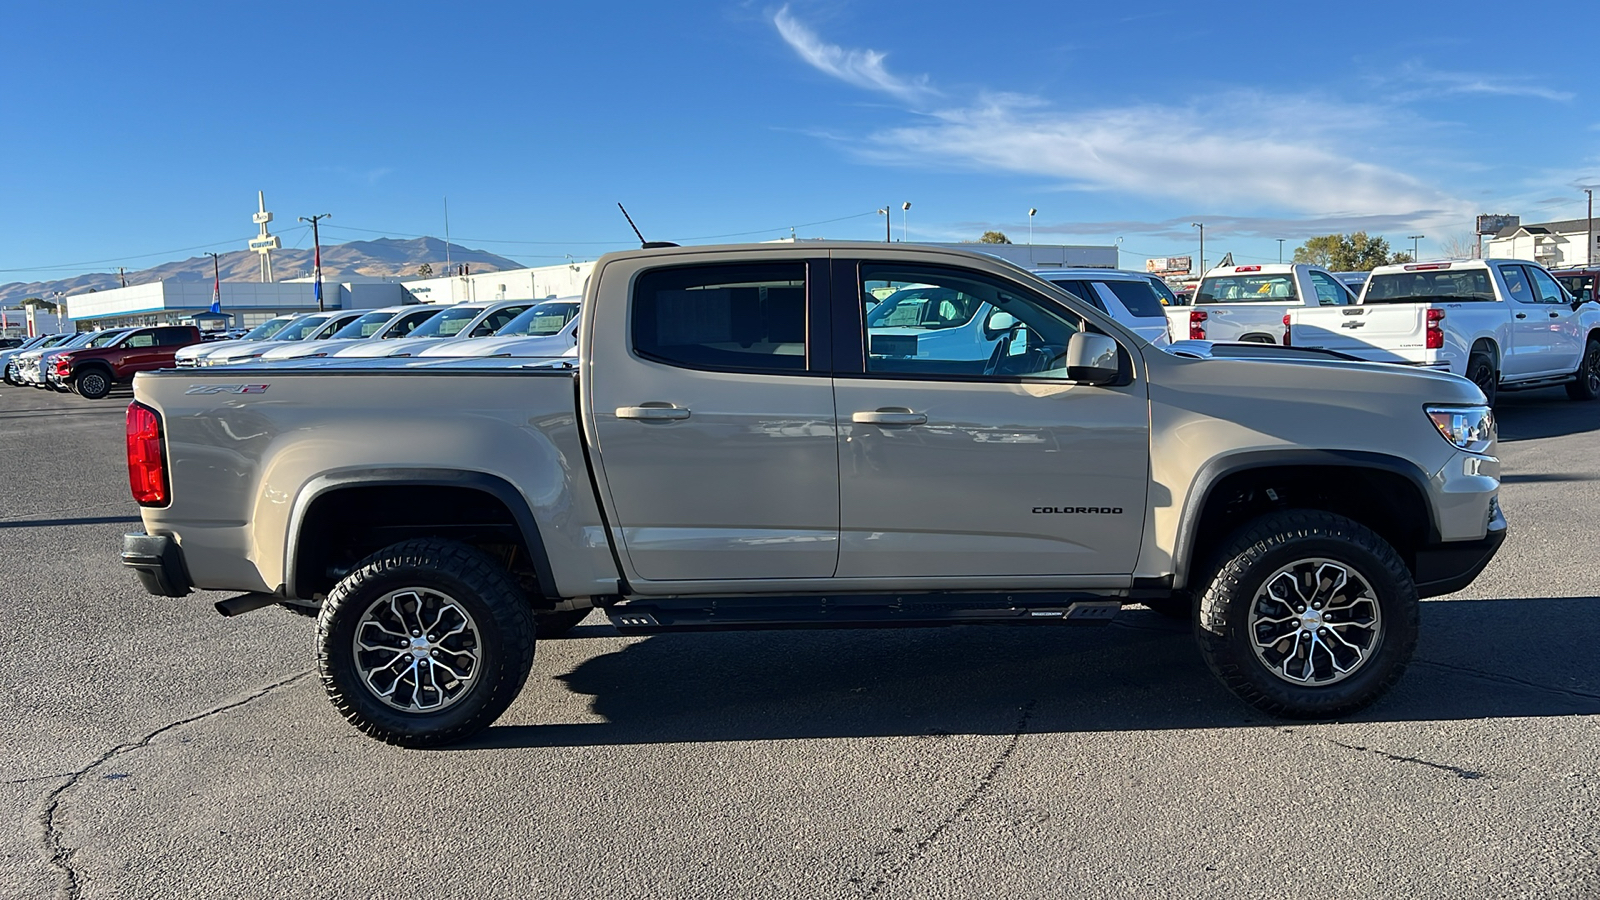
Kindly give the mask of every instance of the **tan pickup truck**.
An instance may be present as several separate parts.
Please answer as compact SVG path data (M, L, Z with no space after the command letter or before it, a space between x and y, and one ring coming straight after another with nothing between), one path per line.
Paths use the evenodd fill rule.
M1340 716L1375 700L1401 675L1417 639L1418 598L1462 589L1486 566L1504 536L1493 418L1477 388L1456 377L1269 345L1150 344L1090 305L1015 266L974 252L878 244L825 243L644 249L599 260L582 309L575 360L361 361L288 368L270 365L140 374L128 416L129 474L146 530L126 537L123 558L153 594L178 597L194 589L245 591L217 606L229 614L276 603L318 615L320 675L336 707L367 735L412 747L456 742L487 726L510 705L529 673L536 638L553 638L597 606L622 633L789 627L1102 624L1129 603L1194 620L1201 654L1231 690L1268 713L1293 717ZM985 340L940 340L864 324L880 296L925 287L924 331L979 327Z

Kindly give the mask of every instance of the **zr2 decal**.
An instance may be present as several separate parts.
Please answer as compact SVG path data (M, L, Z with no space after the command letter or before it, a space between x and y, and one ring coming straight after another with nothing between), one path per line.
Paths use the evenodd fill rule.
M270 385L262 384L214 384L212 385L192 385L185 391L185 395L210 394L245 394L264 393Z

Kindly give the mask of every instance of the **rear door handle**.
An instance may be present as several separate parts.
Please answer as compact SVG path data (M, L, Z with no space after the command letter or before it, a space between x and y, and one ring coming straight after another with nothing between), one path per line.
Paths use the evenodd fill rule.
M1547 313L1550 318L1559 318L1561 313L1554 312Z
M1526 319L1526 313L1517 313L1514 318L1521 319Z
M618 407L615 411L616 418L649 421L661 421L682 420L690 418L691 412L688 408L662 405L663 406L648 405L632 407Z
M853 423L887 425L920 425L928 423L926 414L912 412L907 408L886 408L872 411L860 411L853 413L851 419Z

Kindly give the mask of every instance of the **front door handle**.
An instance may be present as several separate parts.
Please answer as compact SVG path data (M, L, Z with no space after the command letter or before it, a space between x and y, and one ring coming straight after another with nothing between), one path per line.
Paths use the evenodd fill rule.
M1514 318L1521 319L1526 319L1526 313L1517 313Z
M913 412L905 408L883 408L875 411L858 411L852 414L851 419L853 423L887 425L920 425L928 423L926 414Z
M616 418L649 421L661 421L682 420L690 418L691 412L688 408L665 405L646 405L633 407L618 407L615 411Z
M1560 313L1555 312L1551 312L1548 314L1550 318L1560 318Z

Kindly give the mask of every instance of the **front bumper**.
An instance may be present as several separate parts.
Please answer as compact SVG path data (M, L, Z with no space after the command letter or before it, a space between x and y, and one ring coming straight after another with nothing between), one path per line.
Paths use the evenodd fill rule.
M1419 549L1416 554L1415 580L1419 598L1427 598L1455 592L1467 587L1491 561L1504 541L1508 526L1496 498L1491 503L1490 516L1486 536L1478 540L1444 542Z
M155 596L178 597L187 596L193 586L183 559L182 551L177 542L168 536L131 533L124 536L122 559L123 564L133 569L147 592Z

